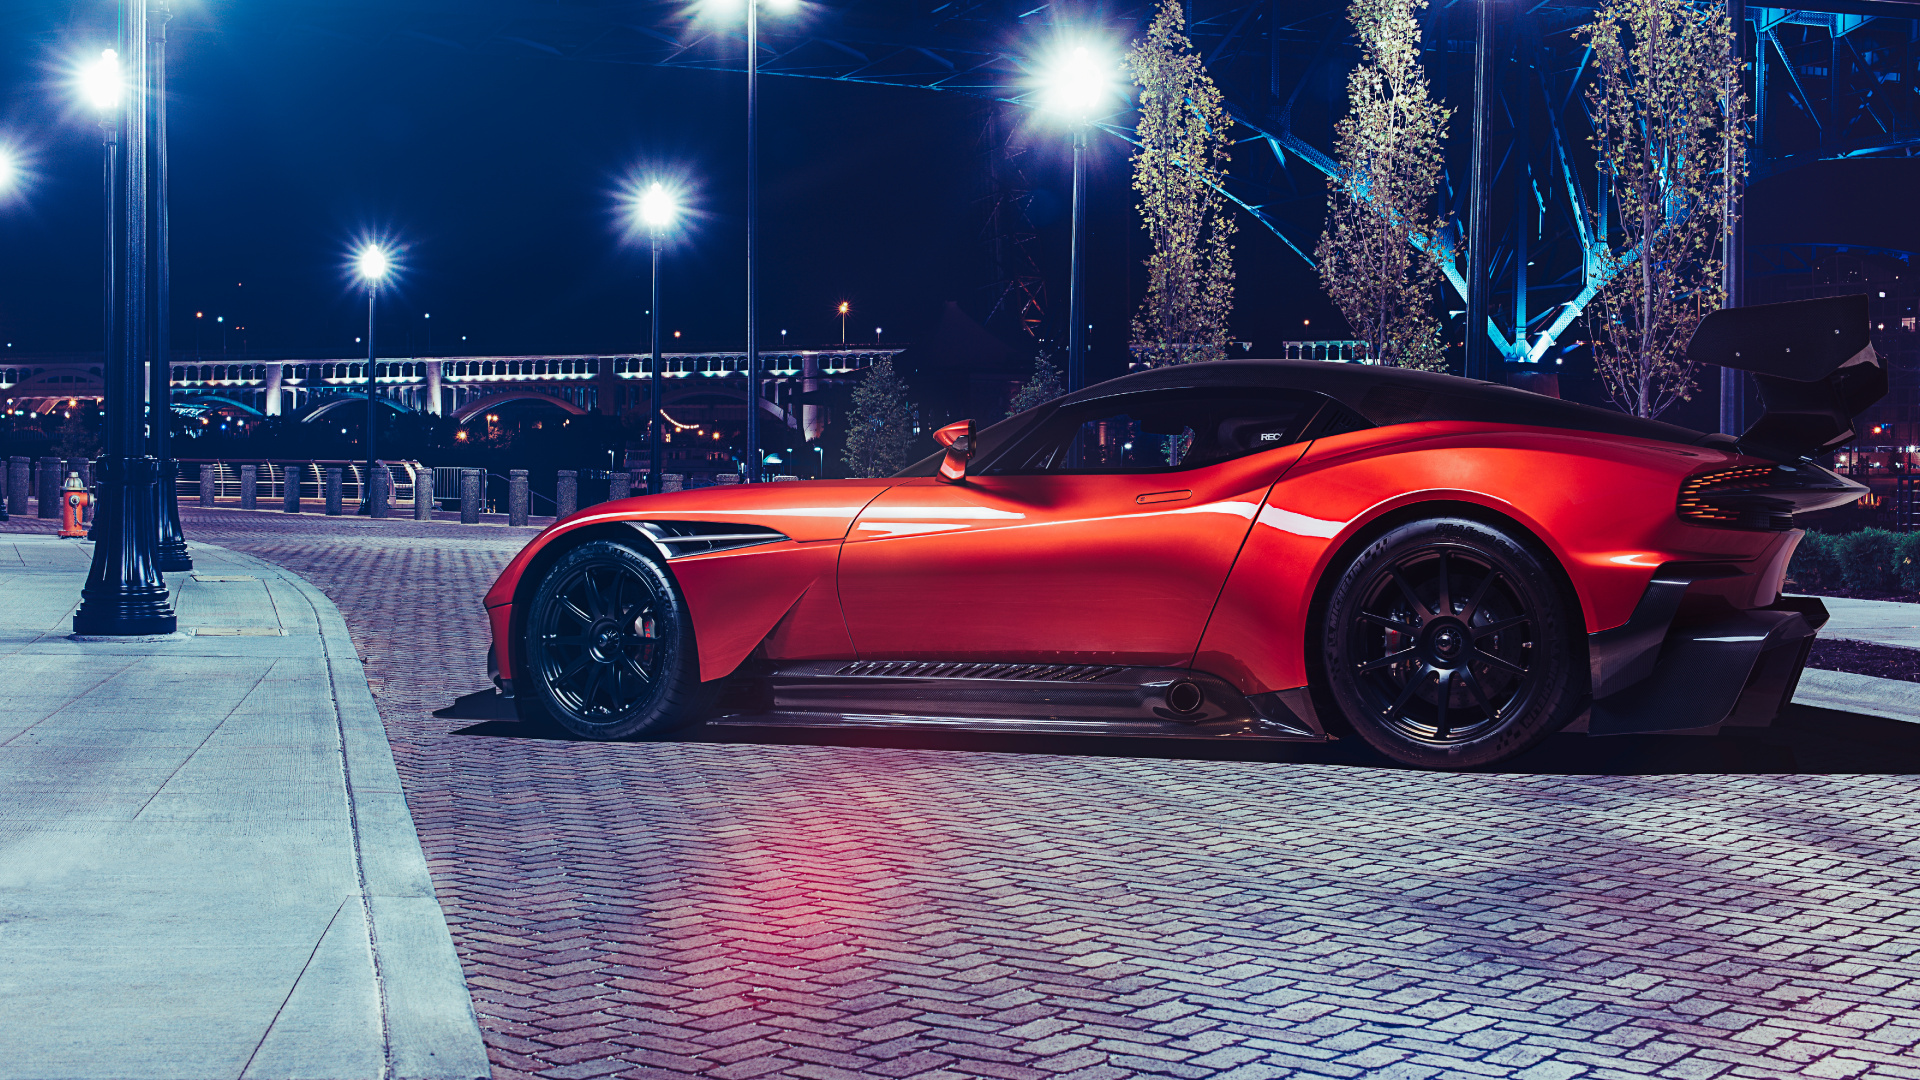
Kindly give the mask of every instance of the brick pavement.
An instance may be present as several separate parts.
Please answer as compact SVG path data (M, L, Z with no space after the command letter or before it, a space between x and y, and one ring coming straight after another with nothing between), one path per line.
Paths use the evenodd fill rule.
M1505 773L1418 774L1297 747L1219 749L946 735L934 742L874 733L812 737L696 732L680 741L602 745L531 736L516 724L437 720L429 712L484 684L480 593L530 531L344 521L192 509L188 535L265 556L310 578L340 605L366 662L499 1077L755 1076L1210 1077L1920 1077L1920 769L1901 732L1802 709L1803 728L1838 725L1862 741L1836 750L1811 737L1744 744L1690 739L1608 744L1664 757L1590 776L1596 744L1571 735Z

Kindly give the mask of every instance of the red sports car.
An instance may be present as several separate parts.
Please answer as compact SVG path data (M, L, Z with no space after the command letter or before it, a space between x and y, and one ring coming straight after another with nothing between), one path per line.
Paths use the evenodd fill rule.
M1323 740L1355 733L1395 762L1463 768L1504 760L1562 729L1598 735L1768 724L1790 698L1824 609L1817 600L1780 594L1798 513L1850 503L1867 490L1809 460L1852 436L1852 418L1886 392L1886 375L1868 343L1864 296L1716 312L1691 342L1694 358L1753 372L1766 412L1739 440L1456 377L1372 366L1301 361L1230 361L1151 370L1097 385L975 431L970 421L940 431L944 451L890 478L718 487L601 503L557 523L528 544L487 594L497 681L521 714L593 739L658 734L710 715L725 688L729 723L961 727L1032 732Z

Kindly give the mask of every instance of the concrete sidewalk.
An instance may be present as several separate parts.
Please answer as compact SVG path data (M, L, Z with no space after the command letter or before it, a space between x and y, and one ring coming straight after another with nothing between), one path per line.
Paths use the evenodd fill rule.
M1867 600L1819 596L1830 615L1829 622L1819 631L1822 638L1841 639L1920 649L1920 604L1901 602Z
M490 1075L471 1002L401 789L382 724L341 617L326 597L291 573L226 550L194 544L195 573L170 576L183 635L147 642L75 642L66 637L91 555L85 543L10 532L0 538L0 802L0 1080L91 1080L95 1078L466 1078Z

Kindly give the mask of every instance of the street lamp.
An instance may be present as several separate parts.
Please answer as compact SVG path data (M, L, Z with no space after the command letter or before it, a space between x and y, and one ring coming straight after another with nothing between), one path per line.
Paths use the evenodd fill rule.
M9 144L0 141L0 203L4 203L14 196L23 183L23 168L19 152Z
M368 301L366 389L368 403L366 444L367 474L362 491L362 503L358 513L377 518L386 517L385 488L377 466L376 442L377 434L377 366L374 337L376 300L379 287L386 282L395 269L393 251L384 242L370 240L362 242L352 257L353 273L366 288Z
M1078 390L1085 385L1084 259L1085 235L1085 159L1089 126L1100 108L1110 101L1114 93L1113 64L1087 45L1075 44L1061 49L1046 69L1042 90L1046 109L1067 119L1073 125L1073 162L1068 329L1068 390Z
M90 569L72 625L76 637L172 635L178 627L155 551L159 533L160 464L144 452L144 375L156 345L148 319L156 224L150 214L150 138L153 133L149 3L123 3L120 28L124 59L106 56L83 72L82 83L90 103L103 110L119 102L119 141L125 145L123 220L108 219L113 254L124 254L115 275L111 258L106 276L110 299L107 359L103 366L107 409L106 444L99 475L100 502L92 534L95 540ZM113 155L108 153L107 192L113 195Z
M660 300L660 257L665 234L679 215L678 201L673 192L656 180L632 200L632 210L636 223L648 231L651 241L651 277L649 398L650 408L648 426L648 494L659 494L664 490L661 418L662 414L662 379Z
M157 561L162 572L185 572L194 568L178 512L177 483L178 465L171 456L171 294L169 172L166 99L167 26L171 18L170 4L163 2L156 7L159 24L151 42L149 103L152 113L154 151L152 157L154 199L151 222L154 265L153 353L148 368L148 453L159 466Z
M745 0L747 142L746 303L746 368L748 399L746 430L746 482L759 482L759 414L760 384L758 355L756 279L758 176L757 101L757 39L759 10L763 4L777 11L791 12L799 8L798 0ZM710 9L730 12L736 0L707 0Z
M837 313L841 322L842 338L842 342L843 348L847 343L846 329L847 323L847 318L850 309L848 302L842 301L838 306Z

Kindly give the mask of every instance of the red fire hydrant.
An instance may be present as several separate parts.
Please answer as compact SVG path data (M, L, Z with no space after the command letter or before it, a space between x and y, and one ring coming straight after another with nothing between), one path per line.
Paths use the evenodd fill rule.
M84 522L85 510L90 500L90 494L77 471L72 471L62 486L62 526L59 536L63 538L84 538L88 532Z

